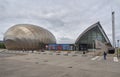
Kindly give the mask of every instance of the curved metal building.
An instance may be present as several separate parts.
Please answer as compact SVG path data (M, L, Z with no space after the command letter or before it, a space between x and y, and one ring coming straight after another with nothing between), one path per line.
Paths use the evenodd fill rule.
M36 50L40 49L40 44L47 44L56 43L56 40L53 34L47 30L41 27L29 24L20 24L16 25L8 29L9 30L5 33L4 38L4 42L7 49L16 50L24 50L22 49L27 50Z
M98 22L94 24L89 27L81 34L79 36L75 42L75 44L76 44L78 49L76 50L83 50L94 49L95 47L96 40L97 41L99 41L110 47L111 47L111 44L108 38L101 25L100 22Z

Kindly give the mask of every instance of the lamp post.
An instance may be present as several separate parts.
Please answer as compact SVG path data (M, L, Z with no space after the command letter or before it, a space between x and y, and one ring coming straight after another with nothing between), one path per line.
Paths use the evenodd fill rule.
M117 53L117 57L119 57L119 40L117 40L118 46Z
M94 43L94 39L93 42L93 51L95 56L95 53L94 46L95 48Z
M78 45L74 44L74 51L76 51L76 46Z

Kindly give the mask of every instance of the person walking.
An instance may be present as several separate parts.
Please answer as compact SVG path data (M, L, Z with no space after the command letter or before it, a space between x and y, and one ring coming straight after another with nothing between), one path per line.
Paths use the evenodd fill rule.
M104 51L103 56L104 54L104 60L106 60L107 53Z

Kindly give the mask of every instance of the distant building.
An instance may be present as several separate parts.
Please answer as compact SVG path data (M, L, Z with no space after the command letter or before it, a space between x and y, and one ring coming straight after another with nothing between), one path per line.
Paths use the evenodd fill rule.
M5 33L4 38L4 43L7 49L14 50L37 50L41 49L41 46L43 49L43 45L46 44L55 44L56 42L56 40L53 34L47 30L41 27L29 24L20 24L16 25L8 29L9 30Z
M80 34L75 43L76 47L76 50L83 51L84 50L93 51L93 49L98 49L99 50L103 49L104 46L105 48L108 47L106 48L112 47L112 46L108 38L101 25L100 22L98 22L94 24L89 27L81 34ZM108 50L106 49L102 50L104 51Z
M74 44L48 44L47 46L46 44L46 49L49 50L54 50L57 51L55 50L66 51L73 51L74 49Z
M0 43L2 43L4 42L0 40Z

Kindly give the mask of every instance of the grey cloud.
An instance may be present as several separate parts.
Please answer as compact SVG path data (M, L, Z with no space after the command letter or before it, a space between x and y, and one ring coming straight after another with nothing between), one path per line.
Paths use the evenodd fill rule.
M5 32L7 29L13 25L21 23L28 23L38 25L47 29L51 31L55 36L57 38L57 42L60 43L73 43L79 35L81 33L88 27L98 21L100 21L105 31L110 39L111 41L111 29L112 31L111 22L111 12L113 8L115 10L116 18L116 32L119 33L120 25L119 27L120 22L119 21L120 17L119 12L120 14L120 1L118 0L96 0L68 0L39 0L35 1L31 0L21 0L23 1L15 0L0 0L0 11L3 11L1 12L0 13L0 26L4 27L2 28L4 29L0 29L1 32ZM117 33L116 38L119 38L119 34L118 35ZM1 39L2 39L2 35L0 38Z

